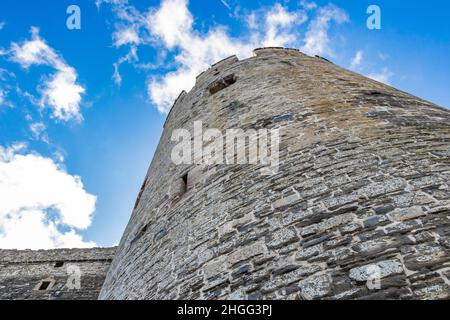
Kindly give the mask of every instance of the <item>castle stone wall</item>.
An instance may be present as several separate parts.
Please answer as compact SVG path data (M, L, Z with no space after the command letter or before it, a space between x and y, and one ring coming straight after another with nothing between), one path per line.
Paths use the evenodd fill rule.
M96 300L115 252L115 248L95 248L93 249L62 249L33 251L29 250L0 250L0 300Z
M339 67L319 57L309 57L295 50L267 48L255 51L256 57L240 61L235 56L223 60L199 76L195 87L188 93L181 94L168 116L162 136L128 225L119 246L100 295L104 299L369 299L438 299L450 297L450 111L433 104ZM194 121L202 121L205 128L281 129L279 173L264 177L255 165L175 165L171 160L172 149L176 143L170 139L174 129L183 128L192 131ZM230 75L236 76L236 82L222 89L218 83ZM188 173L188 186L184 193L179 181Z

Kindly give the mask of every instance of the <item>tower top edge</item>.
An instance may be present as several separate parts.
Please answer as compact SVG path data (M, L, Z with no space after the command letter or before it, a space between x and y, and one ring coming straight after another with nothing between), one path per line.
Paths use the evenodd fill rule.
M195 85L197 85L205 78L212 73L218 73L224 69L230 67L236 63L245 61L259 57L269 55L279 55L280 57L286 54L292 54L304 57L314 58L302 52L298 48L280 47L261 47L253 49L253 56L240 60L237 55L234 54L216 62L207 69L196 76L196 81ZM178 103L182 101L184 96L189 93L183 90L179 95L174 101L166 117L166 123L170 113ZM315 57L329 62L329 60L319 56L315 56Z
M284 53L296 54L304 56L308 56L303 53L298 49L294 48L276 47L261 47L253 50L253 56L240 60L236 55L232 55L216 62L207 69L199 74L196 78L197 81L205 75L213 71L219 71L223 68L234 64L235 63L245 61L249 59L267 54L286 54Z

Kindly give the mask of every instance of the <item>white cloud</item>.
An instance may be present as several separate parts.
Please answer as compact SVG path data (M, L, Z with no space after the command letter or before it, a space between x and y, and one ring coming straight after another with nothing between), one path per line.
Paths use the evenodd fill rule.
M317 8L317 4L314 2L310 2L303 0L301 2L300 0L300 5L306 9L308 10L312 10Z
M159 53L167 53L172 60L165 63L171 66L175 66L175 70L171 70L162 75L150 76L148 82L148 94L151 100L158 110L163 113L168 112L174 101L182 90L189 91L195 83L196 76L217 61L234 54L242 59L252 56L254 48L268 46L302 47L310 54L332 54L331 41L328 32L331 22L340 23L346 22L348 18L344 11L332 5L319 8L312 2L303 2L297 10L291 10L279 3L250 12L241 18L248 28L248 32L242 31L241 35L236 37L231 36L225 26L219 25L214 26L202 33L194 28L194 18L188 7L188 0L162 0L159 7L150 7L146 13L142 13L124 1L103 1L99 0L97 4L112 3L117 19L121 22L115 24L116 29L113 35L113 43L117 46L128 45L132 48L143 45L149 45L157 49ZM138 61L137 53L130 50L128 55L119 59L114 65L114 73L113 78L116 84L120 84L122 79L119 72L119 67L123 62L133 63ZM301 31L298 27L308 20L307 11L315 10L316 17L309 25L304 43L301 42Z
M390 80L394 74L389 69L385 67L381 72L376 73L372 73L365 75L368 77L372 79L389 85L391 84Z
M291 29L294 25L303 23L307 20L307 16L302 12L289 12L283 7L280 4L276 3L272 9L267 13L266 18L266 26L267 26L265 39L264 40L263 45L268 47L273 46L284 46L290 43L294 43L296 39L296 35Z
M2 88L1 83L0 85L0 107L5 103L6 99L7 92L5 88ZM4 80L3 74L6 70L0 68L0 80ZM7 54L5 53L7 52L0 48L0 56ZM5 24L5 23L0 21L0 31L2 30Z
M378 58L383 61L386 61L388 59L388 55L385 54L380 52L379 54L378 52Z
M42 95L40 103L42 107L48 104L53 108L53 116L59 119L66 121L73 119L78 120L82 120L82 116L80 110L80 104L82 99L81 95L86 91L83 87L76 83L77 79L77 75L75 69L68 67L57 71L48 81L47 79L45 86L40 89Z
M151 30L153 34L161 38L169 49L173 49L176 45L187 46L189 41L194 35L191 34L192 30L193 18L187 7L188 0L163 0L159 8L151 10L147 18L148 23L147 27Z
M33 139L38 140L40 140L48 144L49 142L49 138L47 133L46 132L46 125L42 122L34 122L36 123L31 123L29 127L30 127L30 131L32 132L33 138Z
M63 233L58 230L57 224L53 221L47 221L47 215L45 211L39 210L29 210L25 209L15 214L14 218L8 217L0 221L0 248L5 249L42 249L65 248L87 248L96 246L95 242L85 242L80 235L76 233L73 229Z
M122 82L122 78L120 74L119 69L121 65L122 64L126 62L130 63L133 62L137 62L139 59L137 53L137 47L133 46L129 50L128 54L120 58L118 61L114 63L114 69L113 78L116 85L120 86Z
M39 36L39 30L36 28L31 28L31 39L18 44L12 42L11 49L11 60L18 63L26 69L33 65L46 65L55 69L55 73L44 80L44 85L37 88L41 94L41 98L38 105L42 108L49 106L53 111L53 116L61 120L66 121L73 119L78 120L82 120L82 116L80 111L80 107L82 96L85 92L85 88L77 83L77 73L75 69L67 64L62 57Z
M220 0L223 5L229 10L232 10L231 6L229 5L227 1L223 0Z
M152 35L161 40L165 49L176 51L174 59L178 66L177 70L166 74L162 77L151 77L148 87L149 96L160 112L168 112L175 99L182 90L190 90L195 83L196 76L217 61L234 54L241 58L251 57L254 48L265 46L285 46L294 44L297 40L297 36L293 30L294 26L304 23L308 19L303 12L290 12L278 3L268 10L261 13L257 12L251 14L248 21L254 28L254 32L247 37L241 38L234 38L229 35L225 27L219 26L212 28L205 34L201 34L193 28L194 19L188 8L188 0L164 0L159 8L151 10L147 18L148 23L147 27Z
M357 51L351 62L351 68L354 69L360 66L362 62L363 58L363 52L361 51Z
M0 86L0 107L5 101L6 93Z
M228 56L236 54L242 57L247 57L251 55L254 44L231 38L224 27L220 26L212 29L205 35L198 34L193 28L193 17L188 9L186 0L165 0L158 9L151 10L147 18L148 24L147 26L153 36L161 40L165 48L180 51L174 58L179 67L176 71L170 72L162 77L151 77L148 87L149 96L155 104L160 112L168 112L174 100L182 90L193 88L196 76L215 62Z
M245 18L247 25L250 29L257 29L259 27L257 19L257 14L255 12L251 12L253 13L248 14Z
M125 0L96 0L96 6L99 7L104 3L109 4L125 4L129 1Z
M350 69L351 69L365 75L367 77L380 82L390 85L391 83L390 79L393 77L394 73L390 69L386 67L382 68L378 67L378 71L380 69L382 70L377 72L372 71L377 69L376 65L367 65L366 61L372 59L365 59L363 51L359 49L355 54L351 61L350 65ZM377 55L379 59L384 60L378 55Z
M113 35L114 43L115 46L118 47L129 44L137 45L140 41L140 36L139 38L138 32L134 27L130 27L124 26L126 27L118 27L116 31L115 31Z
M5 106L9 107L13 107L13 104L9 101L7 100L7 96L10 90L11 89L9 84L7 83L7 79L12 78L14 78L14 74L5 69L0 68L0 107Z
M328 55L333 56L333 51L331 47L330 40L328 32L330 27L331 22L341 24L349 21L349 17L345 11L331 4L324 7L318 8L317 15L309 25L305 37L304 44L301 49L305 53L313 55Z
M41 248L74 247L91 247L96 245L92 242L85 242L76 230L86 229L91 223L92 215L95 210L96 197L86 192L79 176L71 176L52 160L33 153L24 154L20 152L24 147L23 143L9 148L0 147L0 217L0 248L36 249Z

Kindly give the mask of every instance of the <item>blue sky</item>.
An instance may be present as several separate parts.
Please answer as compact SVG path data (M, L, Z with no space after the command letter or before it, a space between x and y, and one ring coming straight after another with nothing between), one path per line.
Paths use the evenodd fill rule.
M295 47L309 54L319 54L342 66L384 82L445 107L450 107L449 85L450 79L450 28L448 1L365 1L361 0L309 1L166 0L162 1L86 0L56 1L1 0L0 5L0 247L19 248L45 248L71 246L110 246L118 243L131 213L135 199L159 139L167 112L181 89L189 90L197 74L219 59L235 54L242 58L250 56L252 48L264 46ZM370 30L366 27L367 7L376 3L381 9L382 30ZM81 11L81 30L69 30L66 26L67 6L77 4Z

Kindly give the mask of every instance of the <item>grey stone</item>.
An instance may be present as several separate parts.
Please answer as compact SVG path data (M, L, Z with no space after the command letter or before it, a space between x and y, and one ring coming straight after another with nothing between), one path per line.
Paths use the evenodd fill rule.
M403 273L403 267L401 262L397 260L386 260L375 263L354 268L351 269L349 273L349 277L357 281L366 281L370 279L374 279L378 278L379 279L387 277L387 276L399 274Z
M304 299L310 300L320 298L327 295L331 293L331 283L327 275L320 275L316 276L313 276L299 282L299 286L301 294Z

